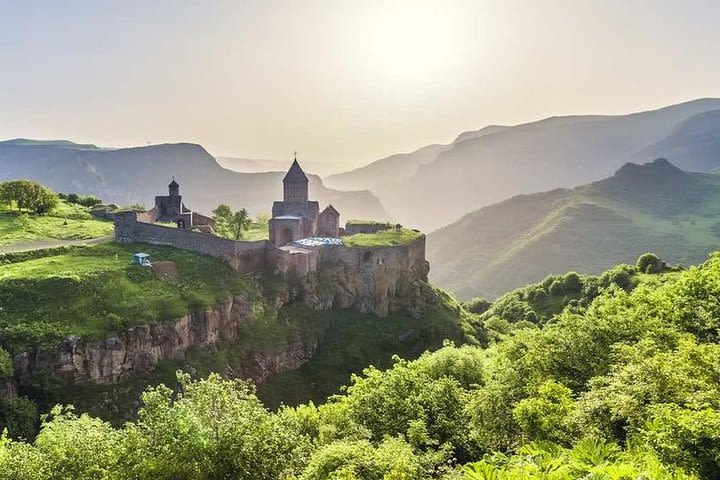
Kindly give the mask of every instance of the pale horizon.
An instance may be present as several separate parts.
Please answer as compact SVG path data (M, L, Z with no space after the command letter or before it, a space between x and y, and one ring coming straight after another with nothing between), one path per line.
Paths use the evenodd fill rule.
M0 117L0 138L61 139L113 148L182 142L199 143L215 157L285 160L298 150L300 160L350 168L430 144L451 142L458 134L493 124L513 125L555 116L595 114L611 115L650 110L700 98L720 96L720 67L714 66L714 45L720 44L720 33L714 26L720 7L712 2L637 2L631 6L620 2L556 2L543 7L534 2L330 2L215 2L204 6L185 2L127 3L110 6L81 1L62 6L47 2L1 2L0 61L9 67L0 78L3 111Z

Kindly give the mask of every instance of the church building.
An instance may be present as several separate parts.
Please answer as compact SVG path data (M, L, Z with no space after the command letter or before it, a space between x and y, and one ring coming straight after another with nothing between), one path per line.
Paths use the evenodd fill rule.
M272 208L272 217L269 223L269 239L272 244L278 247L284 246L294 241L310 237L339 237L339 213L331 204L320 213L318 201L309 201L308 190L309 180L296 158L283 180L283 201L275 201Z
M146 219L152 222L175 223L179 229L196 229L210 232L214 232L215 222L212 218L202 215L187 208L183 202L180 192L180 187L174 178L168 186L169 194L155 197L155 207L145 214Z

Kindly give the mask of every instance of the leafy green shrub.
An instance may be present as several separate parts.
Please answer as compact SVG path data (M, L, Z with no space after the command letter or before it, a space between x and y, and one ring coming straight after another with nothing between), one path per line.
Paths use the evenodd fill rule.
M702 478L720 478L720 414L716 409L706 408L698 410L685 409L675 404L658 404L651 408L652 417L647 423L641 435L642 439L657 452L660 458L669 464L678 466L690 471L697 471Z
M562 295L565 291L565 287L563 281L558 279L559 280L554 280L550 285L548 289L549 293L554 296L558 296Z
M12 359L9 354L4 348L0 348L0 379L11 377L13 373L13 366Z
M652 253L645 253L638 258L636 264L638 271L646 273L653 273L652 269L653 269L661 262L658 256Z
M536 395L524 399L517 403L513 410L513 417L520 427L525 441L533 441L544 440L564 443L571 439L567 425L575 407L571 390L553 380L548 380L539 387Z
M322 448L315 454L301 477L301 480L333 480L348 479L367 480L416 479L420 480L430 478L427 471L423 466L421 458L417 456L410 445L400 439L388 438L375 447L366 440L336 442Z
M638 272L638 268L628 265L619 265L603 273L600 277L600 287L606 288L613 284L627 291L632 290L636 284L633 278Z
M10 436L14 438L33 439L37 431L36 425L38 418L38 412L37 407L34 402L25 397L6 397L0 399L0 431L7 429Z
M484 313L491 307L492 303L485 299L480 297L476 297L464 303L464 307L469 311L475 314L480 314Z
M570 272L565 274L563 278L564 290L569 293L574 294L580 293L583 288L583 282L580 276L575 272Z

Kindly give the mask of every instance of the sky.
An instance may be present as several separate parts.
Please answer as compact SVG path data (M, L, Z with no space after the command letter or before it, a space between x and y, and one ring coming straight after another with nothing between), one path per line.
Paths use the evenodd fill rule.
M720 63L716 60L720 39L720 1L579 0L459 0L209 1L0 1L0 138L62 139L118 147L174 142L198 142L214 155L282 160L299 151L299 157L339 167L364 164L388 155L453 140L459 133L492 124L514 124L564 114L614 114L645 110L700 97L720 96Z

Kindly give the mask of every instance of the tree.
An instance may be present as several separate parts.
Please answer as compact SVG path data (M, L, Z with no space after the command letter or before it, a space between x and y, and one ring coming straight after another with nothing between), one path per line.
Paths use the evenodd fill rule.
M25 209L39 214L46 213L50 211L57 206L59 199L57 195L53 191L38 183L27 180L16 180L0 184L0 203L8 205L14 205L19 210Z
M645 273L655 273L655 271L661 262L658 256L652 253L645 253L638 258L636 265L639 271Z
M575 272L568 272L563 278L564 286L566 291L570 293L581 293L583 286L583 282L580 276Z
M216 230L219 235L236 240L242 239L245 231L247 231L252 223L252 221L246 209L243 208L238 211L233 212L231 208L225 204L221 204L213 210L213 217L216 222Z
M484 313L492 307L492 303L485 299L480 297L476 297L464 303L467 310L471 312L479 315Z

